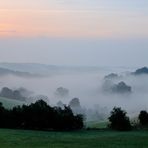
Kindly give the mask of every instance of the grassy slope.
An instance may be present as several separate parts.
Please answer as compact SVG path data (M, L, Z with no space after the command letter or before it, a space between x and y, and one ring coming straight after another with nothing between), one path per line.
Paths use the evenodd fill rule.
M2 105L6 108L11 108L18 105L22 105L26 103L25 102L17 100L10 99L2 97L0 97L0 102L4 104Z
M124 132L104 131L88 131L68 132L48 132L32 131L14 130L4 129L0 129L0 147L5 148L34 148L32 147L39 148L90 148L147 148L148 146L148 135L147 131L140 131Z

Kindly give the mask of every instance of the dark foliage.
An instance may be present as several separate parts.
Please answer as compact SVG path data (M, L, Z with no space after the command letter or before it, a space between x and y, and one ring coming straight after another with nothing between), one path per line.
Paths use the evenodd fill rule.
M107 79L106 81L105 79L103 86L102 85L103 91L111 93L122 94L128 94L132 93L132 87L128 85L124 82L122 81L116 84L114 84L111 80Z
M137 75L148 74L148 68L147 67L143 67L143 68L138 69L134 72L131 74Z
M111 112L111 116L109 118L110 123L109 127L112 129L122 131L127 131L131 130L131 125L129 119L126 115L126 114L127 113L120 108L116 108L115 106Z
M83 119L82 115L74 115L71 109L70 108L65 106L64 109L63 109L56 107L50 107L47 103L42 100L40 100L36 102L29 105L17 106L10 110L5 109L0 102L0 128L15 128L24 129L43 130L75 130L83 128Z
M123 81L119 82L119 83L114 85L112 88L112 92L121 93L131 93L132 91L132 90L131 86L129 86L124 82Z
M147 111L144 111L144 110L140 112L139 117L138 117L141 125L144 126L148 126L148 115Z

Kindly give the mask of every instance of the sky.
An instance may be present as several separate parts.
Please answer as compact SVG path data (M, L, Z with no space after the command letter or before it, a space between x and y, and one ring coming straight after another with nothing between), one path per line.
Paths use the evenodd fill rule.
M0 62L18 62L41 63L59 65L77 65L100 66L138 66L147 65L148 61L147 54L148 56L148 28L147 30L148 22L148 0L123 0L125 1L117 0L12 0L0 0Z

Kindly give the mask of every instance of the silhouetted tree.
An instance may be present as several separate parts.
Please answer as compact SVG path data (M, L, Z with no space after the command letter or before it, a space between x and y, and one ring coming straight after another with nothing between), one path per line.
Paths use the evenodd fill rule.
M144 126L148 125L148 115L147 111L144 111L144 110L140 112L139 117L138 117L141 125Z
M114 107L112 111L111 112L111 116L109 118L110 123L109 127L116 130L122 131L126 131L131 130L131 126L130 122L129 117L126 116L127 113L123 110L120 108Z

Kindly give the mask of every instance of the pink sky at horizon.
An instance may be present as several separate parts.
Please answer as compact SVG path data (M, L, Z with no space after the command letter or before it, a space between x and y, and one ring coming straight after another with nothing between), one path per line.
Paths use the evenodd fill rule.
M137 36L138 37L148 37L148 32L147 28L148 24L148 17L147 13L138 11L135 8L133 11L132 5L131 9L126 7L116 6L118 4L114 0L110 0L115 2L113 6L109 6L105 3L99 0L98 2L94 0L91 3L87 0L85 4L83 5L84 0L80 0L80 2L71 0L72 4L69 4L66 0L62 2L53 0L42 0L44 1L38 0L37 2L34 0L28 0L24 1L14 0L13 2L9 0L5 0L4 2L0 2L0 37L36 37L40 36L51 37L65 37L67 38L71 37L82 38L87 37L98 38L96 37L103 38L111 38L115 37L119 38L133 37Z

